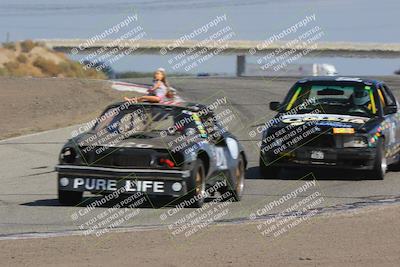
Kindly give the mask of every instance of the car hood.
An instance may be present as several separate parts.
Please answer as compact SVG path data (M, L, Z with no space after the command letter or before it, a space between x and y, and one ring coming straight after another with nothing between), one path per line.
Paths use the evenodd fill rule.
M297 126L304 125L309 122L316 126L323 128L353 128L358 130L376 121L376 119L372 119L368 117L354 116L347 115L325 114L296 114L294 115L286 115L280 116L279 122L276 126L280 128L289 125Z

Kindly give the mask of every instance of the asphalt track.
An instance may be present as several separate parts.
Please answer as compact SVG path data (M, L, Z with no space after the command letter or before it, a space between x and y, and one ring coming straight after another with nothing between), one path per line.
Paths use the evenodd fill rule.
M209 103L219 96L225 96L231 109L236 111L242 126L231 129L239 138L245 147L249 160L248 170L246 175L245 194L241 202L229 204L229 212L219 221L234 222L247 220L250 215L267 204L285 195L314 177L317 185L316 190L324 196L324 201L318 205L321 211L352 209L361 206L395 202L399 200L400 192L400 173L393 171L387 173L384 181L366 180L353 173L347 173L340 171L300 171L284 170L276 179L263 179L258 172L258 150L255 143L258 137L252 139L248 133L261 121L265 121L274 115L268 108L268 101L281 100L289 88L297 78L273 78L174 78L169 81L179 89L182 95L190 100ZM60 149L76 126L4 140L0 142L0 239L16 238L29 234L43 236L53 233L66 233L77 230L81 224L108 208L104 207L94 209L91 214L73 219L73 215L77 213L85 207L65 207L58 204L56 190L56 174L54 170ZM140 208L140 213L132 219L124 221L118 228L128 229L165 226L194 210L191 209L180 210L178 215L170 216L164 221L159 218L172 207L156 208L146 205ZM400 77L382 77L397 95L400 96ZM280 211L277 207L266 214L271 214ZM305 198L308 194L300 194L297 199ZM135 79L134 82L148 82L148 80ZM95 198L86 198L89 203Z

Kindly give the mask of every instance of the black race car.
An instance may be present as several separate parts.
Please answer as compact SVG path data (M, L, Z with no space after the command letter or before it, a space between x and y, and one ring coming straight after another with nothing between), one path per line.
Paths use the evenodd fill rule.
M96 120L80 128L86 131L69 140L62 148L56 170L58 174L58 191L59 201L63 204L79 204L84 191L101 194L109 194L117 191L123 194L134 194L138 192L151 196L167 196L178 197L192 207L201 207L205 198L212 193L207 191L210 187L215 191L231 193L233 200L239 201L243 193L245 168L247 164L245 153L237 139L223 128L216 120L212 110L199 104L188 104L178 106L144 103L135 103L123 102L109 106Z
M273 119L257 129L264 134L260 145L261 149L260 158L260 170L267 177L275 177L281 168L299 167L336 168L360 170L365 171L366 176L375 179L383 179L388 165L398 163L400 146L399 142L400 138L399 118L400 118L399 104L387 85L381 81L344 77L314 77L300 80L292 87L282 103L276 102L270 102L270 109L279 112Z

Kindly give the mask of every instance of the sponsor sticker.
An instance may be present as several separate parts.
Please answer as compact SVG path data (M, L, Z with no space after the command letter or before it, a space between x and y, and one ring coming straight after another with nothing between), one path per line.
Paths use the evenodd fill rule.
M60 179L60 186L65 187L70 186L74 189L79 189L87 191L114 191L122 187L125 192L143 192L164 193L166 185L164 181L138 180L129 180L119 181L111 179L85 178L77 178L69 179L64 177ZM174 184L173 191L180 191L182 187L181 185Z
M354 128L333 128L333 133L336 134L354 134L355 132Z

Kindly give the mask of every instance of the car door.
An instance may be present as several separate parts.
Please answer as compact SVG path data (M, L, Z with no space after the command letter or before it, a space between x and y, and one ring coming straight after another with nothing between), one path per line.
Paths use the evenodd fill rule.
M388 146L389 150L389 155L392 156L398 152L398 146L400 138L400 119L399 121L400 115L399 104L394 96L388 86L383 83L378 85L378 93L381 93L384 103L382 104L385 121L388 127L389 136L385 141Z
M228 163L226 145L224 138L224 129L221 129L215 121L215 116L211 111L201 117L202 121L205 126L207 133L209 137L209 141L214 145L216 160L216 166L221 170L228 169Z

